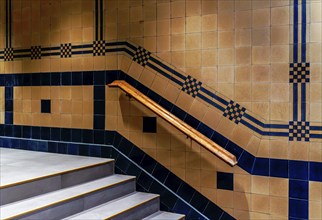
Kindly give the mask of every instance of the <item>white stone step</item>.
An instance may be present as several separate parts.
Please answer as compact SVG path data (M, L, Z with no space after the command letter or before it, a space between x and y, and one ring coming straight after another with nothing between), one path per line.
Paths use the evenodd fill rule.
M159 212L154 213L151 215L143 219L144 220L183 220L185 219L185 215L184 215L173 213L161 211L157 211Z
M61 219L75 214L120 197L126 195L135 191L135 177L122 175L113 175L106 177L59 190L12 203L0 207L0 219L37 219L42 220L57 219Z
M1 162L0 173L0 205L6 204L29 198L35 196L71 186L107 176L114 173L114 159L107 159L88 157L68 155L29 151L3 148L0 148L0 158Z
M159 211L159 195L137 192L131 194L118 199L116 199L107 203L75 215L66 218L66 220L92 220L115 219L130 220L137 219L141 219L154 213Z

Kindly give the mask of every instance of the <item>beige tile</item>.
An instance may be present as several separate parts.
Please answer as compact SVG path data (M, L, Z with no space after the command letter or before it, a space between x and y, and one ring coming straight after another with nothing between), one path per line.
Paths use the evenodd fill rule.
M276 46L272 46L271 49L271 63L287 63L289 59L289 46L283 46L280 45Z
M237 66L238 65L249 65L251 62L251 48L249 47L239 47L241 48L236 48L236 53L235 58Z
M190 1L186 1L186 14L187 18L189 16L193 16L200 15L201 13L201 1L197 1L194 0Z
M171 1L171 16L172 18L179 17L184 17L185 15L186 2L182 0L178 1Z
M284 197L288 197L288 180L286 179L279 178L275 178L271 177L270 179L269 177L269 194L272 196Z
M217 56L217 51L209 50L203 50L202 53L202 67L212 67L216 66L218 57Z
M201 65L201 53L198 51L186 51L185 56L185 63L186 67L200 67Z
M233 196L234 192L225 190L222 190L218 189L217 192L217 205L221 206L219 207L228 208L232 208L233 206Z
M266 64L270 63L270 48L266 46L254 46L252 49L252 63L255 64Z
M218 5L218 1L214 0L202 0L201 5L202 3L202 15L213 14L217 14Z
M235 100L239 102L246 102L251 100L251 84L249 83L236 83L235 86Z
M232 65L234 62L235 55L234 53L234 49L230 48L225 48L227 49L219 49L218 52L218 64L221 65Z
M242 11L237 11L235 14L236 19L235 20L235 27L236 29L251 28L252 24L252 14L250 10L244 10ZM235 4L238 2L247 2L245 1L236 1Z
M177 35L172 35L171 38L171 51L183 51L185 48L185 44L186 46L185 42L186 40L185 35L179 34ZM194 42L197 43L193 46L199 46L197 45L198 43L201 44L198 42ZM190 37L190 41L192 40ZM198 48L201 46L197 47ZM191 41L190 43L192 43Z
M185 42L185 47L187 50L200 49L201 47L201 34L199 33L195 33L197 34L187 34L186 33L185 38L186 44Z
M173 18L175 19L171 19L171 34L181 34L185 33L185 20L186 22L185 18Z
M190 16L192 17L187 17L186 20L186 33L190 33L199 32L201 31L201 16Z
M200 175L201 171L198 169L186 169L186 182L190 185L198 190L200 187L200 181L201 183Z
M271 86L271 93L270 100L276 102L285 102L289 101L289 84L287 83L272 83Z
M208 31L213 31L217 30L217 16L216 14L212 14L210 15L206 15L202 16L202 30L203 32Z
M270 214L272 215L284 217L288 216L288 198L284 198L276 197L271 196L269 199L270 210Z
M251 12L253 12L252 19L252 26L255 27L265 27L270 26L271 21L270 12L270 8L265 8L261 9L256 9Z
M321 198L322 192L322 184L320 182L316 182L310 181L309 184L309 200L313 201L322 202L322 196Z
M269 191L270 187L269 182L269 177L257 176L252 176L252 187L251 189L252 193L263 195L269 195Z
M269 213L270 205L270 197L265 195L253 194L251 196L252 201L251 206L251 210L257 212L265 213Z
M288 121L289 119L289 103L281 102L272 102L270 106L270 118L271 120L275 120L280 121L278 120Z
M248 210L250 209L251 201L251 195L249 193L239 192L235 192L234 191L233 196L234 209L239 210Z
M169 35L170 33L170 19L164 19L162 20L158 20L157 23L157 34L158 36L165 35Z
M301 160L306 161L308 160L308 156L309 144L308 142L296 142L292 141L294 142L290 142L289 147L289 159L296 160Z
M219 13L218 16L218 30L230 30L234 28L234 13L230 12L222 12L224 13Z
M157 52L162 52L169 51L170 49L170 36L158 36L157 39Z
M320 202L315 202L311 201L310 203L309 201L309 219L321 219L322 217L322 203Z
M255 101L269 101L270 93L270 85L265 83L256 83L252 85L252 100Z
M157 6L157 19L165 19L170 18L170 3L158 3Z
M266 46L270 45L270 28L261 28L259 29L252 29L252 45L255 46Z
M202 48L204 49L217 48L218 44L218 36L217 32L203 32L202 35Z
M194 100L194 98L186 93L184 92L180 92L180 93L176 102L175 103L176 105L187 112L188 112L191 107Z
M289 145L288 141L284 140L270 140L269 145L270 152L270 156L273 158L288 158L288 153Z
M248 192L248 194L251 190L251 176L249 175L239 174L235 174L234 177L234 191L241 192Z
M274 45L288 45L290 40L289 39L289 26L283 25L285 26L272 26L271 29L271 44Z
M271 11L271 24L274 25L288 25L289 23L290 16L289 15L289 6L282 6L284 7L280 7L272 8Z
M235 40L233 39L235 39L234 32L232 31L220 31L218 34L218 47L221 48L234 47Z

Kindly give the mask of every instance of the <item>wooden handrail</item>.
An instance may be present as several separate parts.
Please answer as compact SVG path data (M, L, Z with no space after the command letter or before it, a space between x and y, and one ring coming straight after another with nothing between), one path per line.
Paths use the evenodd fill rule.
M233 166L237 164L237 161L235 156L205 136L175 116L146 96L133 87L123 80L117 80L107 85L110 87L117 87L121 89L126 93L135 99L155 113L182 132L192 139L211 152L230 165Z

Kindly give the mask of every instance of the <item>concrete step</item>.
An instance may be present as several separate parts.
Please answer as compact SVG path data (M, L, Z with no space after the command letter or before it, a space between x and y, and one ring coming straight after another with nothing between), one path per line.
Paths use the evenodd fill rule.
M0 173L0 205L3 205L29 198L39 195L68 187L83 183L100 178L108 176L114 173L114 159L109 159L95 158L57 154L20 150L5 149L1 149L0 155L2 163Z
M185 219L185 215L178 214L167 212L162 211L158 211L158 212L151 214L153 215L148 216L142 220L183 220Z
M142 219L154 213L159 211L159 195L137 192L133 193L99 206L75 215L66 218L66 220L92 220L109 219L118 220L116 219L125 220Z
M131 193L135 191L135 177L122 175L112 175L107 177L102 178L92 181L69 187L52 192L44 194L23 200L5 205L0 207L1 219L37 219L41 220L60 219L67 217L107 202Z

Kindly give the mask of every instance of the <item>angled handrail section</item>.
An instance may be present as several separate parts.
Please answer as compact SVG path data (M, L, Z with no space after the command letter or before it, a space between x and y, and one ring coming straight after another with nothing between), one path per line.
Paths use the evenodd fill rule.
M237 161L235 156L211 140L172 114L143 94L123 80L117 80L107 85L110 87L117 87L121 89L126 93L135 99L155 113L182 132L192 139L211 152L230 165L233 166L237 164Z

